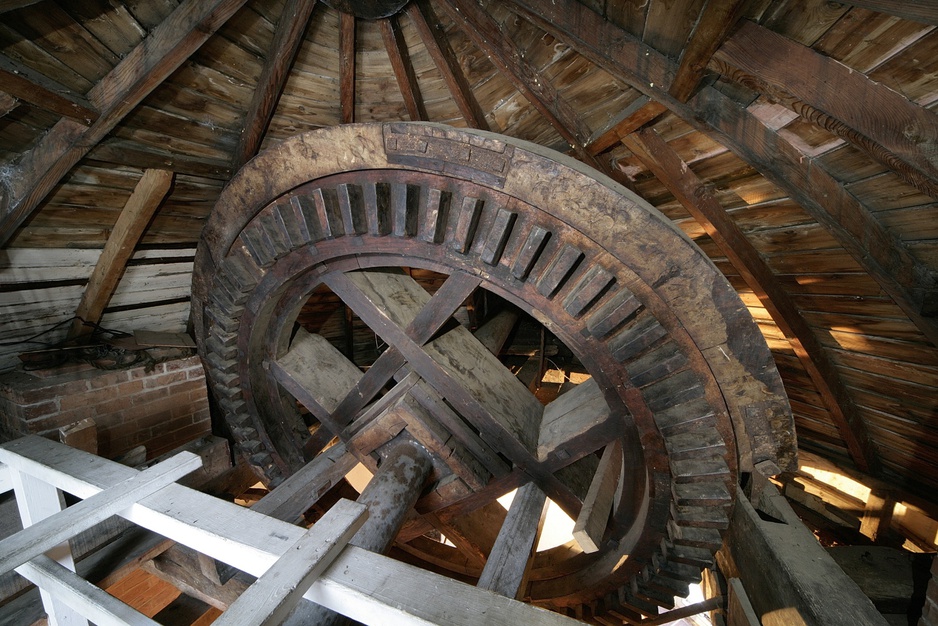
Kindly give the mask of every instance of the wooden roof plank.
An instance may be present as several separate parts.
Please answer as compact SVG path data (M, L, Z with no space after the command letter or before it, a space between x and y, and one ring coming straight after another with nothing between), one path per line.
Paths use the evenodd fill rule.
M426 0L417 0L408 4L404 10L412 21L423 43L442 76L461 114L469 127L484 130L491 130L483 112L478 104L453 52L445 38L431 25L439 23Z
M244 4L245 0L214 0L210 2L186 0L139 45L89 91L87 97L100 112L100 117L89 127L64 118L45 134L35 147L23 155L8 180L5 198L0 198L0 245L4 245L64 175L100 141L155 88L194 52Z
M290 68L297 53L311 15L317 0L288 0L278 22L270 48L242 128L242 132L236 152L233 170L237 170L257 153L288 77Z
M356 36L356 17L348 13L340 12L339 39L339 64L341 123L354 123L355 96L355 58Z
M651 170L703 227L740 274L789 340L794 351L817 388L857 466L874 475L880 470L877 455L866 428L833 364L790 297L777 281L772 271L743 232L713 196L711 191L661 137L650 128L622 138L623 143Z
M700 131L714 136L786 193L832 233L845 248L897 303L934 345L938 345L938 320L922 314L922 303L938 289L933 273L913 256L898 238L889 233L861 203L827 172L818 160L806 157L776 132L739 105L712 87L702 88L686 105L671 97L662 86L671 84L676 68L673 62L586 7L571 0L511 0L511 6L528 19L578 51L610 74L665 105L675 114Z
M424 121L429 120L411 60L396 17L392 16L378 21L385 47L408 113L412 121Z
M10 95L44 110L73 119L87 125L95 121L99 115L97 110L84 96L73 91L40 73L4 55L0 55L0 80L5 91Z
M76 312L76 318L68 335L74 337L89 333L94 329L82 322L94 324L99 322L106 306L114 292L135 247L155 212L171 188L174 176L171 171L150 169L144 173L119 216L100 256Z
M734 80L768 93L807 119L849 141L886 166L924 193L938 198L938 160L933 156L938 147L938 113L915 104L896 92L837 61L750 22L745 22L714 55L717 61Z
M848 0L846 4L876 11L910 20L934 25L938 25L938 5L932 0Z
M488 55L489 59L502 73L554 127L567 143L577 151L582 151L589 141L590 131L571 106L549 81L525 60L523 53L505 34L498 23L475 2L466 0L455 0L440 5L452 20L459 24L469 38Z

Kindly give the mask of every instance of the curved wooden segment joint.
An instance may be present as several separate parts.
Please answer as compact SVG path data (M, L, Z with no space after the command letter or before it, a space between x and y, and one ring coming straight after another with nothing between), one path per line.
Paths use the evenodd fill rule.
M422 517L408 523L406 550L447 568L446 550L453 554L453 571L478 571L495 539L460 523L511 489L532 484L577 519L593 483L602 486L615 476L611 509L596 496L584 517L597 525L598 550L590 555L571 547L557 562L535 558L523 594L545 605L568 608L626 588L632 599L631 584L667 585L673 569L707 565L720 542L738 469L769 463L788 468L794 459L791 416L773 360L745 306L707 257L669 223L628 191L571 159L533 145L493 135L428 124L347 125L290 138L254 159L230 182L204 230L197 255L193 289L193 322L212 386L237 441L263 478L275 486L325 446L324 437L310 437L310 427L337 436L349 453L374 470L392 442L407 441L426 447L433 466L429 484L415 506ZM543 406L495 354L519 315L541 325L568 349L592 377ZM322 337L294 329L297 314L323 284L387 346L363 372ZM495 295L516 313L491 320L476 336L453 317L464 301ZM434 295L399 268L442 275L443 282ZM420 536L435 527L456 541L456 549ZM622 450L597 473L601 450ZM297 401L309 408L312 418L299 415ZM338 155L335 146L357 146Z

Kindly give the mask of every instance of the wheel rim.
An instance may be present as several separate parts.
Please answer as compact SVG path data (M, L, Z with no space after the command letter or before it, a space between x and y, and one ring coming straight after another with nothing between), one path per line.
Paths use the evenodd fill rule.
M364 418L359 413L387 384L396 363L411 368L418 382L404 390L400 381L384 398L413 400L437 422L461 425L454 434L473 463L462 464L435 456L440 471L457 477L423 498L417 510L440 516L467 513L529 478L574 515L581 499L557 479L557 472L615 442L622 448L617 503L600 551L534 570L531 599L558 607L586 603L613 592L634 606L646 602L661 604L687 584L682 564L700 568L719 546L733 500L738 468L735 430L749 429L741 444L744 470L755 462L784 461L784 442L756 440L751 433L779 431L778 425L751 416L753 403L739 391L781 389L776 372L765 369L765 354L752 358L752 323L745 327L748 369L730 381L706 351L722 350L740 364L731 340L706 346L667 290L683 270L710 287L702 314L717 311L723 323L739 311L726 305L728 286L694 249L646 206L616 190L612 201L626 202L655 238L653 246L617 241L614 232L583 229L576 216L546 205L543 192L518 194L504 166L539 167L542 181L586 178L569 166L488 137L425 125L385 125L332 131L301 139L249 164L228 188L203 236L195 277L193 310L200 345L214 389L237 442L272 486L321 447L294 408L298 399L366 461L373 452L360 436L388 415L374 407ZM532 316L558 336L590 372L607 416L574 437L552 440L541 426L552 405L538 410L480 350L468 330L435 333L475 288L493 292ZM323 397L322 383L304 391L298 346L314 339L293 337L294 320L313 289L325 282L391 347L363 378L373 389L365 400L353 401L346 382L334 400ZM306 150L349 138L350 131L359 144L374 142L350 167L318 167ZM404 266L434 270L449 277L435 297L413 291L414 285L376 270ZM391 281L415 302L404 312L376 304ZM278 187L257 189L258 177L287 165L295 168ZM658 280L651 282L642 250L669 248L669 260L652 269ZM784 398L761 395L759 408L769 416L784 416ZM459 148L485 150L475 167L451 163ZM459 373L454 345L484 371ZM443 138L446 158L425 159L426 147ZM500 394L484 387L482 378L495 379ZM310 348L320 362L328 351Z

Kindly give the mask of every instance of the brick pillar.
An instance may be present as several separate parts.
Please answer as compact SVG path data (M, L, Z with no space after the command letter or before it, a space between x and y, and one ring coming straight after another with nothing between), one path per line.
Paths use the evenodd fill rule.
M925 603L924 603L922 616L917 626L938 626L938 555L933 560L931 571L932 577L927 588Z

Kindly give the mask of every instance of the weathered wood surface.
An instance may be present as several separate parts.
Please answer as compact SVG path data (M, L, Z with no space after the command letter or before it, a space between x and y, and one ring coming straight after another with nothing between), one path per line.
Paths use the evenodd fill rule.
M842 64L746 20L714 57L733 79L770 94L802 116L849 141L895 171L912 185L934 197L938 197L938 168L934 156L938 146L938 115ZM824 75L823 83L815 79Z
M487 589L511 598L524 597L524 582L530 567L547 511L548 502L545 494L533 483L529 483L517 490L505 519L477 584L478 588Z
M405 615L432 623L473 625L476 621L472 606L487 606L486 614L491 623L508 625L518 623L569 624L571 620L558 614L514 601L392 560L355 546L348 546L304 597L368 624L382 624ZM157 528L176 539L185 538L206 553L260 577L304 533L303 529L252 512L239 506L171 484L166 497L147 499L125 514L139 524ZM18 455L10 464L18 469L51 463L45 475L59 487L83 497L89 496L134 475L134 470L102 459L93 464L82 463L84 453L38 438L30 438L2 446ZM425 589L436 589L434 596L428 598ZM64 473L56 468L63 464L71 473ZM190 526L197 519L198 527Z
M148 94L182 63L243 4L243 0L229 0L212 3L185 2L152 32L145 42L133 50L88 93L88 98L102 114L89 128L71 120L61 120L17 164L18 175L13 177L0 222L0 242L5 243L59 181L96 143L102 139Z
M842 380L801 313L748 238L713 196L711 192L657 133L649 129L623 138L624 143L683 204L720 248L722 252L733 264L792 344L793 349L819 391L824 405L830 412L855 462L871 473L877 473L880 467L878 457L864 423Z
M368 518L368 509L363 505L343 499L334 506L275 563L231 604L223 615L213 623L228 626L279 625L286 619L309 587L335 559Z
M340 11L339 67L339 94L341 110L340 123L354 123L355 107L356 38L356 18L351 14Z
M289 74L289 70L301 43L317 0L292 0L284 5L258 84L247 112L241 136L233 160L233 170L237 170L258 151Z
M66 510L32 523L13 536L0 540L3 555L0 559L0 573L4 573L55 547L80 532L89 528L159 490L201 466L201 458L192 453L182 452L177 456L144 471L120 484L70 507Z
M409 116L412 121L425 121L429 119L411 59L396 16L391 16L380 21L381 33L391 66L394 73Z
M141 178L120 215L90 278L76 312L76 316L81 319L74 322L69 333L70 338L88 334L92 331L92 327L84 325L83 322L98 323L115 290L135 247L154 214L169 191L174 178L173 173L165 170L147 170Z
M617 441L606 446L591 482L580 513L575 522L572 534L579 546L588 554L599 550L613 507L619 475L623 471L621 446Z
M415 26L423 43L447 85L460 113L470 127L485 130L491 129L448 42L440 36L434 26L437 22L429 3L421 1L409 3L404 10Z
M806 158L776 132L712 87L702 89L686 105L671 97L665 90L676 68L667 58L576 2L547 3L540 0L513 0L512 5L539 26L559 37L608 72L660 102L689 124L709 133L715 132L721 141L784 190L832 233L851 254L897 302L923 332L934 342L938 342L938 324L922 314L922 297L935 289L931 272L873 218L867 209L815 160ZM644 58L642 66L635 66L629 59ZM604 42L614 42L616 46L610 47Z
M98 113L90 102L81 95L56 82L5 56L0 56L0 77L3 81L4 91L9 95L56 114L70 118L86 125L92 124L98 117Z

